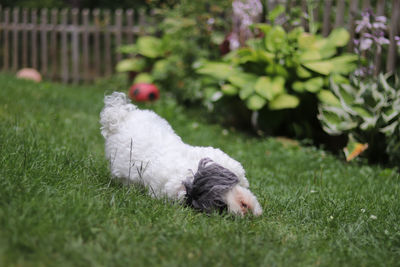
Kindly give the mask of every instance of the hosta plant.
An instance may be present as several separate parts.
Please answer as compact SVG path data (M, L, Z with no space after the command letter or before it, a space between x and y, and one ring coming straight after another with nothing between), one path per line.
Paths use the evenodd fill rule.
M323 126L324 131L332 135L347 134L350 136L347 151L356 143L363 144L368 144L368 148L366 152L369 158L376 161L383 161L388 158L392 163L399 162L400 158L400 87L398 82L393 82L394 86L391 86L388 81L389 76L380 74L377 81L362 82L353 78L352 83L336 83L332 81L331 86L331 91L323 91L321 99L322 104L319 107L319 113L318 117Z
M196 67L198 73L207 76L206 86L221 95L237 95L246 105L248 109L256 111L265 107L270 110L276 110L296 108L302 100L302 96L306 94L319 94L323 88L327 88L331 77L337 80L346 80L345 76L355 69L357 57L352 54L339 54L339 49L347 44L350 34L344 29L335 29L327 38L304 32L302 28L296 28L287 33L281 26L273 26L266 24L259 24L254 27L262 37L249 40L246 47L234 51L225 56L221 62L199 62Z

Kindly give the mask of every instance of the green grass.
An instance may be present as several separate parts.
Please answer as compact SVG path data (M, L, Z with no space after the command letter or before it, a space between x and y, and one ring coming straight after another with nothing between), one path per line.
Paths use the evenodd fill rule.
M104 94L112 89L99 86L67 86L49 83L36 84L18 80L3 74L0 78L0 266L151 266L155 265L172 266L393 266L400 264L400 177L396 171L359 163L347 164L324 151L309 147L286 147L273 139L259 139L208 124L195 112L186 112L169 97L146 107L154 109L168 120L185 142L198 145L209 145L221 148L244 165L253 191L258 197L265 213L260 217L235 218L213 214L209 216L161 199L152 199L137 188L130 188L111 182L103 150L103 140L100 135L98 122Z

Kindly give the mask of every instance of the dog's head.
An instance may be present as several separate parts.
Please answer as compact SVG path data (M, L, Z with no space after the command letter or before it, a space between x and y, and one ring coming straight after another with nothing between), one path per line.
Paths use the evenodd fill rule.
M215 210L221 211L225 209L232 213L242 216L249 212L256 216L261 215L262 210L255 196L246 188L239 185L239 179L234 173L209 159L210 158L205 158L200 160L197 172L194 175L193 179L188 179L184 184L186 191L186 203L193 208L207 212Z

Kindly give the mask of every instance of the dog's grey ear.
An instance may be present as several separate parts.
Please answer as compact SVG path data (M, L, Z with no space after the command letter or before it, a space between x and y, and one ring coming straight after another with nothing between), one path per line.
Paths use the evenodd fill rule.
M226 208L226 204L224 198L225 194L234 186L240 182L237 176L229 170L216 163L208 158L204 158L199 161L198 169L194 176L193 181L190 177L183 183L186 190L186 201L187 205L199 210L210 212L214 209L221 210Z

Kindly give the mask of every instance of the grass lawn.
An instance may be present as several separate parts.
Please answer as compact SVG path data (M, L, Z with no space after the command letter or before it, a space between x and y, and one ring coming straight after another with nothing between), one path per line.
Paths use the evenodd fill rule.
M252 190L257 196L265 211L261 217L234 218L228 215L206 215L161 199L152 199L136 187L127 188L111 181L103 150L103 139L100 134L98 121L104 95L113 89L100 86L68 86L50 83L35 84L2 74L0 78L0 266L242 266L400 266L400 176L396 171L368 165L358 162L349 164L321 150L310 147L285 146L274 139L260 139L225 130L221 126L208 124L196 112L186 112L170 98L165 98L153 105L147 106L166 118L185 142L198 145L210 145L220 148L241 162L247 171Z

